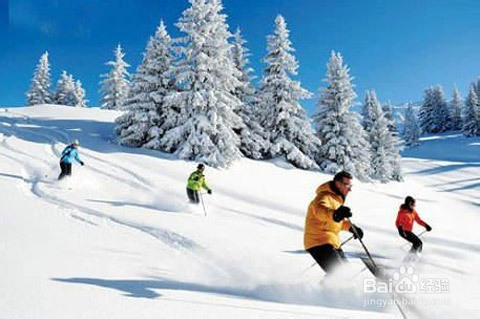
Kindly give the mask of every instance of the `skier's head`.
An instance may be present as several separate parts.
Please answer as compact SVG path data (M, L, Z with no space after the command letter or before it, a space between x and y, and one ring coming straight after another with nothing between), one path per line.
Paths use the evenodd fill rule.
M201 163L197 165L197 170L201 171L202 173L204 171L205 167L205 165Z
M404 201L404 204L407 208L412 209L414 208L415 204L415 199L411 196L407 196Z
M335 185L342 195L345 196L351 191L352 187L352 182L353 176L348 172L344 171L340 171L335 175L333 180L335 184Z
M72 145L75 147L77 147L81 144L80 143L78 139L76 139L72 141Z

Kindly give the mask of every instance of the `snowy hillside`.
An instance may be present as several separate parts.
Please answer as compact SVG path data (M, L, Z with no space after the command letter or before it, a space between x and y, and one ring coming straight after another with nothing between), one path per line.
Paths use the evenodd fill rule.
M320 284L324 274L303 251L303 228L307 205L313 197L316 187L333 176L295 169L281 161L255 161L244 159L236 162L228 169L205 169L207 182L213 190L213 195L203 194L205 209L187 203L185 192L186 179L197 163L175 160L169 155L149 150L120 147L113 142L113 120L120 114L115 111L43 105L34 107L0 109L0 190L3 206L0 219L0 287L0 318L328 318L393 318L401 316L387 294L365 292L365 281L372 277L356 256L364 251L359 243L352 240L343 247L350 261L340 270L342 275L328 283ZM424 138L420 147L404 152L405 183L363 184L356 181L346 203L353 211L352 220L365 230L364 242L376 260L392 267L393 274L414 284L417 292L404 294L416 306L407 308L408 318L471 318L480 314L478 299L480 252L480 138L467 139L458 135L447 134ZM422 236L425 252L412 273L398 267L408 248L398 235L394 223L398 207L406 195L417 197L417 208L422 218L433 227L433 231ZM80 139L79 153L86 166L74 165L73 176L68 180L57 182L59 153L74 139ZM423 229L417 225L414 231L419 234Z

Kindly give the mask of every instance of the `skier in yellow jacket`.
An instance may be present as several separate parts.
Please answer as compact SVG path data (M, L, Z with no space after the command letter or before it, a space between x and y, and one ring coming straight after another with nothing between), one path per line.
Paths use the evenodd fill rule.
M205 164L198 164L197 170L191 173L187 181L187 188L186 186L187 195L191 203L196 203L197 205L200 201L199 196L199 192L202 187L207 190L208 194L212 194L212 191L205 181L205 176L203 173L205 169Z
M348 206L343 206L347 195L351 191L352 185L352 175L344 170L335 175L333 180L325 183L319 186L316 191L316 196L313 201L309 204L308 211L306 218L304 236L304 246L306 250L326 273L331 272L345 257L340 247L339 232L342 230L347 230L354 233L354 238L363 237L363 232L361 228L352 224L346 219L352 216L351 210Z

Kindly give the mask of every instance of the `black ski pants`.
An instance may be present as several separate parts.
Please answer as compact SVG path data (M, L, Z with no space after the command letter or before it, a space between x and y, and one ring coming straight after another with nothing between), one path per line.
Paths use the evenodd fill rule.
M198 204L200 202L199 197L198 191L188 188L186 189L188 198L189 199L191 203L196 203Z
M326 244L324 245L316 246L308 249L307 251L324 271L328 274L330 272L337 266L345 261L345 256L343 250L334 248L331 244Z
M407 231L403 231L403 232L399 230L399 233L401 237L412 243L412 246L411 251L414 252L421 252L422 250L423 243L422 242L413 232Z
M64 178L66 176L71 176L72 170L72 164L70 163L60 162L61 173L60 174L58 177L58 180L60 180Z

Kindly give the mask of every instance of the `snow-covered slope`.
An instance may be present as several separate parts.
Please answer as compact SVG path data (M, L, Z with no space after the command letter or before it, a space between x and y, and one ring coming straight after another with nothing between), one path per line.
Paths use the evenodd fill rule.
M363 250L358 242L351 241L343 248L351 258L341 270L341 276L321 285L323 273L302 250L303 226L306 208L317 186L332 177L324 174L295 169L282 162L241 160L228 169L207 168L206 175L214 194L203 196L205 207L187 204L185 192L186 179L197 163L175 160L169 155L154 151L121 147L113 142L113 120L120 114L114 111L44 105L35 107L0 109L0 190L3 206L0 218L0 287L0 318L7 318L374 318L399 316L398 310L389 304L389 294L365 293L365 281L372 277L368 272L359 273L364 265L354 256ZM379 263L398 265L408 248L398 236L394 223L398 207L406 195L415 196L419 213L434 229L424 236L424 255L412 273L397 272L403 279L411 279L418 293L403 294L417 304L409 316L461 318L480 313L480 306L474 303L480 281L478 270L480 263L479 225L480 139L466 139L460 136L441 135L427 138L420 147L405 153L404 164L407 179L404 183L364 184L357 181L347 201L354 213L352 220L365 230L364 242ZM73 165L73 178L58 183L58 159L61 151L74 137L81 141L80 154L86 166ZM444 292L434 292L431 284L443 283Z

